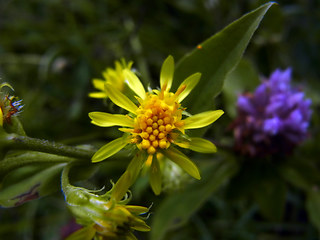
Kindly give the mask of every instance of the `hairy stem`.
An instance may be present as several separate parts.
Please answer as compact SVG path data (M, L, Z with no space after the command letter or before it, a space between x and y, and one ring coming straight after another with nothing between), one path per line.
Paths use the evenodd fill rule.
M63 144L52 142L45 140L33 138L25 136L21 136L16 134L8 134L4 138L0 139L0 143L7 147L11 149L16 149L36 151L41 152L53 154L61 156L70 157L74 158L90 160L95 152L95 151L91 150L83 149L76 147L68 146Z

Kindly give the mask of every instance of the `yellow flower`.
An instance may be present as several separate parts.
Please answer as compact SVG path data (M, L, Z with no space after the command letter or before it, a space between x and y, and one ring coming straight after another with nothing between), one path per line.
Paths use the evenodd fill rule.
M161 69L160 78L160 90L154 90L146 92L142 84L136 75L132 72L128 70L123 71L127 84L137 96L138 106L134 103L126 96L110 83L105 83L105 91L113 103L130 112L126 115L114 114L99 112L92 112L88 114L91 119L93 124L103 127L122 126L118 129L126 133L123 136L110 142L97 151L93 157L91 162L99 162L108 158L116 153L129 144L135 145L139 151L129 165L126 172L119 180L116 185L119 189L119 198L134 181L143 164L147 160L150 164L150 183L155 194L160 194L161 190L161 171L158 159L156 154L162 154L178 165L194 178L200 179L200 175L197 167L190 159L176 148L175 145L184 148L188 148L195 151L206 153L211 153L216 152L216 148L214 144L207 140L200 138L193 138L185 135L185 130L200 128L207 126L214 122L223 114L223 110L209 111L184 118L184 109L180 104L188 95L200 80L201 74L197 73L190 76L183 81L175 93L170 91L173 80L174 68L174 61L171 55L164 62Z
M125 78L123 74L123 70L127 69L128 71L132 71L130 70L131 68L133 63L131 60L128 64L124 59L121 59L121 63L120 61L115 61L115 68L107 68L102 74L104 78L104 80L100 79L93 79L92 81L95 88L101 91L89 93L89 97L96 98L107 98L108 96L105 90L105 83L108 83L112 85L118 90L122 92L125 90Z

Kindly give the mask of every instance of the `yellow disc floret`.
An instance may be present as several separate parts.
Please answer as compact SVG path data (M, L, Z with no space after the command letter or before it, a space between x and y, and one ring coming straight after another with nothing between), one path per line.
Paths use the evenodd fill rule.
M182 112L183 110L176 99L177 95L166 91L161 91L157 92L147 93L146 99L140 101L140 105L137 111L137 115L135 119L135 124L133 136L137 145L140 149L145 149L150 156L156 153L158 149L167 149L173 141L171 133L175 130L183 131L184 123L182 119ZM183 92L184 88L177 90L178 93Z

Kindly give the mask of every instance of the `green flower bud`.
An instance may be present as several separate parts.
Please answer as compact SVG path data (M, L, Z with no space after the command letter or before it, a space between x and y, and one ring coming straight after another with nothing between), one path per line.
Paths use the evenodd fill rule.
M135 239L132 230L143 231L150 231L150 227L145 223L144 218L139 215L147 213L149 209L145 207L129 205L125 205L132 199L130 193L127 193L121 201L118 201L111 196L114 188L102 195L97 194L102 190L95 191L73 186L69 183L68 176L70 165L65 167L62 176L62 189L64 193L67 204L72 213L76 218L78 223L86 227L79 230L71 235L68 240L76 239L82 233L88 232L99 239L120 239L118 238Z

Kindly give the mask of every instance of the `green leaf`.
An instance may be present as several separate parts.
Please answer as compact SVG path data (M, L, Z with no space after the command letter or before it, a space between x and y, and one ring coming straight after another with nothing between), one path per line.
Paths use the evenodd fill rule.
M320 184L320 178L318 170L316 164L311 161L307 160L309 159L305 159L302 162L300 157L296 158L298 159L291 159L291 161L284 165L279 168L279 171L283 178L288 182L294 186L304 191L310 191L314 185L316 185Z
M18 169L8 174L4 180L1 184L0 197L0 206L5 207L14 207L23 204L23 203L46 195L57 189L55 186L59 185L60 179L60 173L62 169L66 164L62 163L63 164L51 165L46 167L40 166L29 166Z
M176 66L174 84L176 88L182 81L190 75L200 71L202 75L201 79L195 88L185 100L184 106L188 106L188 110L192 113L207 110L212 108L212 103L209 101L219 94L223 86L224 80L227 74L232 71L240 60L250 40L265 14L274 3L270 2L263 5L232 23L221 31L199 45L200 46L192 51L181 59Z
M313 189L308 193L306 203L306 207L309 217L310 221L314 224L316 228L320 231L320 193L318 189Z
M157 240L164 239L165 235L170 229L174 229L187 222L190 217L206 202L213 192L214 192L226 181L234 174L237 169L236 161L226 161L213 162L210 166L205 168L202 172L202 180L189 185L186 189L181 192L174 193L174 194L167 197L159 206L156 210L153 218L151 235L150 239Z

